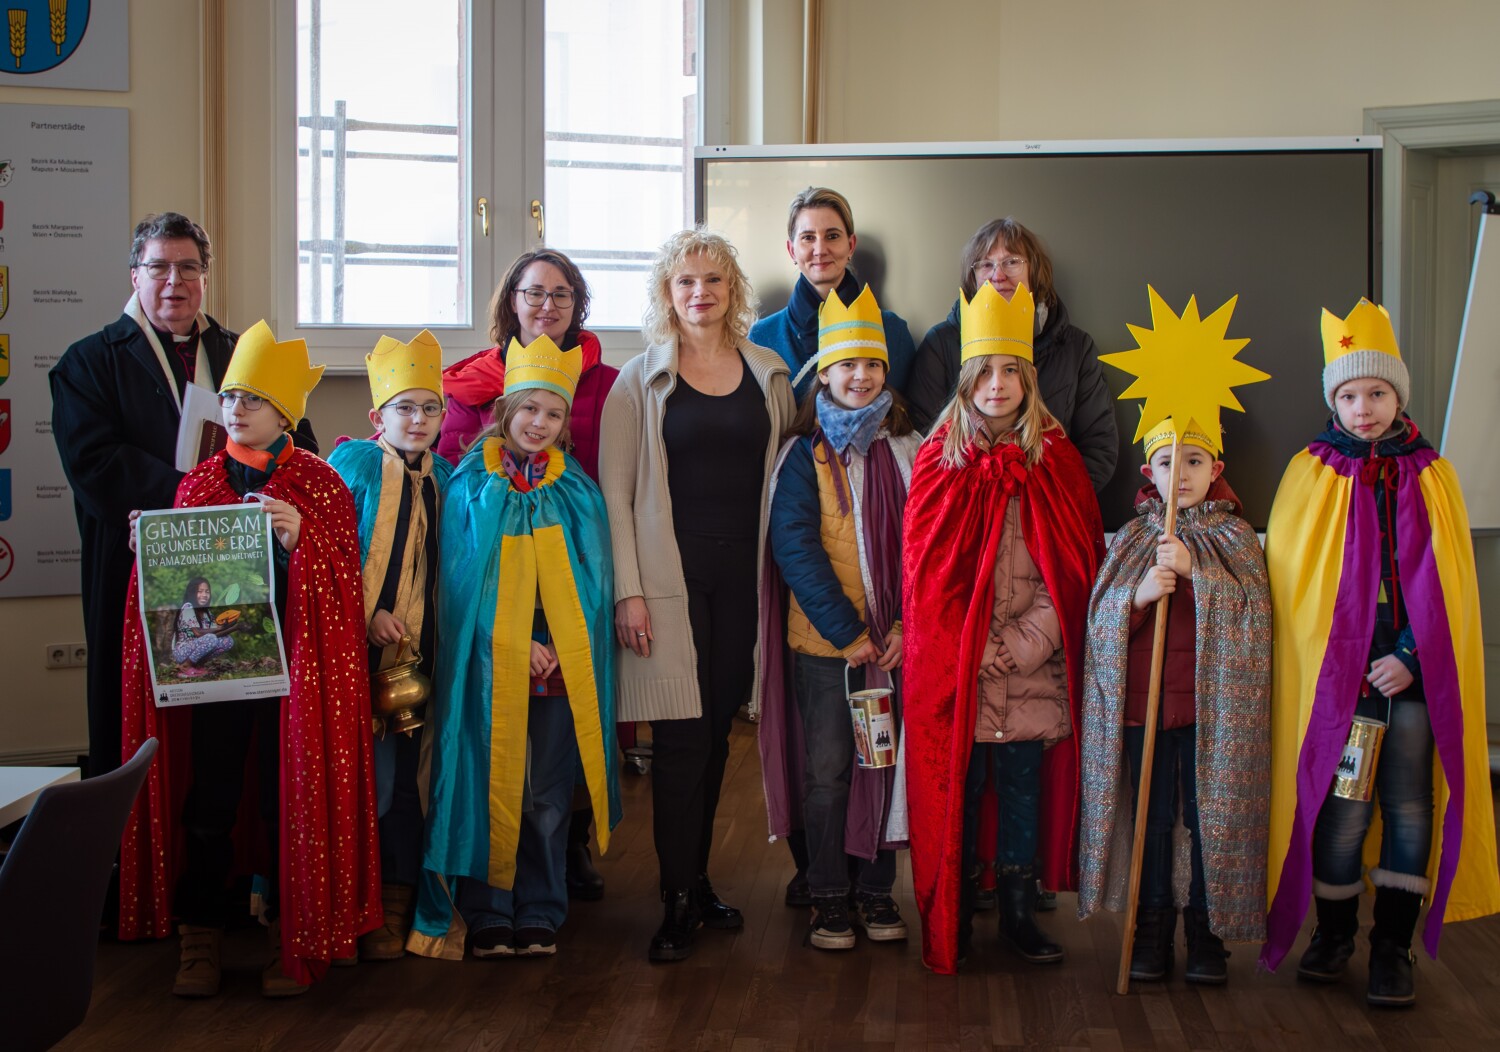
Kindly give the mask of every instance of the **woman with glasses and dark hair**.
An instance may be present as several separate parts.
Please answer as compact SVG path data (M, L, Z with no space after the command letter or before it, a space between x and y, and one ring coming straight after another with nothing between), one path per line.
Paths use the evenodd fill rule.
M1052 262L1037 236L1012 217L989 221L972 236L964 249L961 283L964 298L969 300L986 280L1009 302L1017 286L1025 283L1035 300L1037 327L1033 351L1042 401L1082 456L1097 494L1112 477L1118 454L1118 438L1112 397L1107 387L1093 337L1070 323L1068 311L1054 288ZM954 395L960 368L959 309L956 301L947 319L930 328L919 349L905 393L913 422L923 431L931 427L940 411Z
M544 333L562 350L583 349L583 368L571 416L572 452L592 479L598 476L599 420L605 398L619 370L602 362L602 348L597 336L582 327L588 315L591 293L578 267L563 253L545 248L525 252L511 264L489 305L491 339L497 345L446 368L442 379L449 409L435 451L456 466L479 432L491 422L492 408L504 389L504 350L514 338L527 347Z
M602 362L602 347L596 335L582 327L591 305L588 286L578 267L562 252L544 248L523 253L511 265L491 299L489 336L497 345L446 368L442 377L448 410L434 451L456 466L483 429L499 422L500 397L504 394L505 350L514 338L525 348L545 333L560 350L582 349L583 359L569 420L570 451L590 478L598 482L600 419L605 401L619 370ZM594 866L588 847L592 810L581 802L570 825L566 863L569 897L591 902L604 896L604 881ZM623 740L633 744L632 731Z

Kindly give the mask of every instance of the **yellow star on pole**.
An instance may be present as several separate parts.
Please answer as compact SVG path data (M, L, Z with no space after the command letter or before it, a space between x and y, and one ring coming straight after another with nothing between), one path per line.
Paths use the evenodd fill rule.
M1206 318L1200 318L1195 296L1191 297L1179 318L1152 286L1148 286L1153 328L1126 325L1139 345L1136 349L1099 356L1100 360L1137 377L1119 398L1143 397L1145 401L1134 441L1139 441L1155 426L1170 417L1183 429L1193 422L1219 447L1221 406L1244 412L1232 388L1269 379L1269 374L1235 359L1250 339L1226 339L1225 335L1238 296L1232 298Z

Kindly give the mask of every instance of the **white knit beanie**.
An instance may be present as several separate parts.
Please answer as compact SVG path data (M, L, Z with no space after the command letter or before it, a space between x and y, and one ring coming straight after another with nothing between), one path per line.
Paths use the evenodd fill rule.
M1409 403L1410 389L1409 371L1403 361L1395 355L1377 350L1359 350L1343 354L1327 364L1323 371L1323 384L1326 404L1333 410L1335 393L1342 384L1354 379L1371 378L1383 380L1390 384L1397 396L1400 409L1404 410Z

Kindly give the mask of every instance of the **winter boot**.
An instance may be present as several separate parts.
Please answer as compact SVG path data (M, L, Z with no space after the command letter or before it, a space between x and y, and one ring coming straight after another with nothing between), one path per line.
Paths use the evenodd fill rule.
M1227 959L1230 955L1223 942L1210 928L1208 911L1187 906L1183 912L1187 954L1184 978L1189 982L1210 985L1221 985L1227 983Z
M412 903L415 889L407 884L382 884L382 901L384 920L383 926L358 938L359 958L367 961L379 961L400 959L404 954L405 944L410 928Z
M605 887L603 878L594 865L589 848L590 826L594 815L591 808L572 811L569 828L565 858L565 879L569 898L580 901L597 901L603 899Z
M721 901L714 890L707 875L700 874L695 888L696 906L701 923L705 927L723 930L735 930L743 927L744 919L740 910Z
M1001 934L1016 950L1022 958L1032 963L1057 963L1063 959L1063 950L1047 938L1036 925L1033 914L1035 895L1035 878L1033 869L1030 865L1022 867L1006 867L1001 871L998 891Z
M1311 940L1298 965L1297 974L1299 979L1315 982L1330 983L1338 981L1342 976L1354 948L1354 937L1358 929L1358 895L1345 899L1334 900L1316 897L1317 926Z
M1409 1007L1415 1005L1414 960L1410 945L1423 897L1413 892L1383 886L1377 888L1374 909L1374 926L1372 931L1367 994L1367 1001L1370 1005L1392 1007Z
M195 998L211 997L219 992L221 981L221 958L222 928L185 925L178 926L181 943L179 965L172 990L173 994L180 997Z
M648 956L651 962L668 962L686 959L691 952L694 933L700 922L695 903L695 894L691 889L663 890L664 917L661 925L651 941Z
M1173 971L1177 914L1175 908L1169 907L1164 909L1142 909L1138 911L1130 967L1130 980L1146 982L1162 981Z
M288 975L283 968L283 946L281 921L277 919L271 922L268 929L271 954L271 961L262 973L261 987L263 996L270 998L283 998L304 994L310 989L310 985L299 983Z

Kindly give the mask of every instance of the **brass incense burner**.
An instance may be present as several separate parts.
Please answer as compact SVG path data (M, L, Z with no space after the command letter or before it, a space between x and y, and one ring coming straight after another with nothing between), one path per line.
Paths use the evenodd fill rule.
M425 724L419 712L430 696L432 687L430 680L418 670L420 656L412 649L409 659L401 660L411 643L411 636L403 636L394 666L378 672L372 685L373 729L377 737L382 737L388 728L408 735Z

